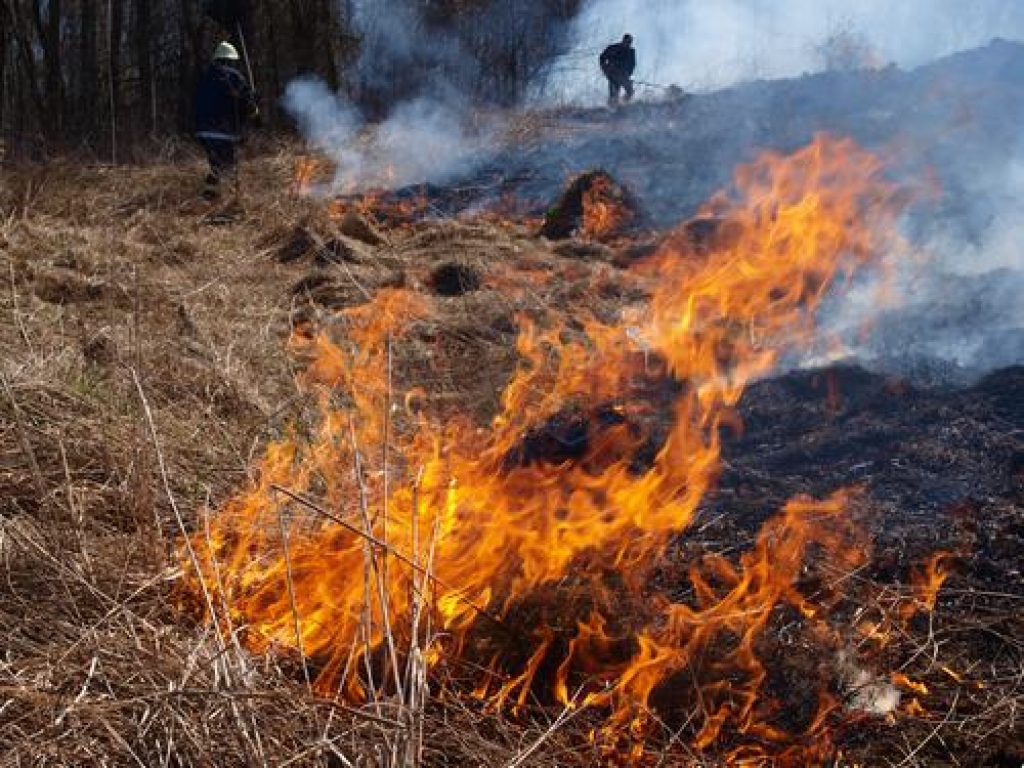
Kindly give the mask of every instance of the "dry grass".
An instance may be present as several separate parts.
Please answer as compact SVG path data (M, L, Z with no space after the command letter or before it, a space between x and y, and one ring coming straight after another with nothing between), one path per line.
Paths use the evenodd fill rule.
M227 227L207 224L210 207L196 199L203 171L198 159L131 170L56 165L5 171L0 220L0 375L0 628L0 765L404 765L423 760L437 764L487 765L505 762L539 738L543 730L505 729L506 739L478 732L479 716L428 702L422 687L400 706L385 700L355 711L308 693L292 657L253 658L206 627L192 626L173 606L181 527L199 526L196 511L222 501L250 472L264 442L313 411L294 386L295 363L284 350L293 322L360 298L397 273L420 286L433 262L456 255L471 262L520 255L523 239L495 230L425 231L374 253L363 267L316 267L307 259L283 266L273 257L300 222L313 229L327 227L320 205L290 195L294 155L284 149L247 165L243 177L244 215ZM460 387L450 371L469 350L487 349L502 360L495 378L478 381L481 400L494 402L494 389L514 361L509 349L494 342L493 333L514 333L507 300L485 311L502 330L481 334L467 318L487 302L478 296L475 309L450 301L457 332L441 351L437 327L427 327L403 354L409 359L440 355L451 364L431 367L426 385L451 395ZM294 287L312 275L332 285L359 289L318 298Z
M569 244L553 250L517 228L450 222L410 228L377 248L343 239L352 260L316 266L314 252L281 264L277 258L301 227L320 245L338 235L317 204L289 194L295 156L286 147L245 167L243 216L227 227L208 224L209 207L196 199L203 171L197 159L130 170L57 166L11 171L0 190L0 629L0 765L117 765L560 766L598 763L586 736L600 718L587 710L532 712L532 720L508 719L459 698L431 699L419 651L430 637L425 618L415 646L391 659L401 669L394 693L357 709L309 693L303 659L285 650L254 658L240 646L241 627L229 638L190 622L174 605L183 529L202 531L201 509L216 506L243 483L265 443L290 425L310 424L316 410L294 385L299 365L284 349L294 322L316 318L330 326L334 308L361 301L385 284L427 291L432 269L455 260L484 274L484 289L461 297L436 297L432 311L395 350L396 370L431 393L436 408L467 408L485 419L515 362L516 315L585 304L598 315L611 316L639 295L609 273L610 250ZM1019 726L1022 695L1020 638L1005 638L1006 665L979 673L1001 683L949 701L948 713L930 714L887 735L889 765L927 765L928 745L949 736L966 745ZM959 631L1003 632L1005 615L986 616L983 602L969 617L908 635L907 675L940 682L948 642ZM647 756L651 765L678 765L687 753L670 740ZM510 293L502 282L507 269L539 278Z

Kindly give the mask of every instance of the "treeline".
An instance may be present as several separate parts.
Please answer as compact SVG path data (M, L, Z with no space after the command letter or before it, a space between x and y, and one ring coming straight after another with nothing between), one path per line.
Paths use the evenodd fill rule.
M50 152L87 149L106 159L130 160L153 140L190 131L195 86L218 39L228 39L247 50L255 84L272 126L288 123L274 108L288 81L301 74L317 75L364 107L373 119L384 115L392 104L426 87L454 89L475 102L514 104L565 44L567 24L577 13L582 0L113 0L0 0L0 135L7 155L44 155Z

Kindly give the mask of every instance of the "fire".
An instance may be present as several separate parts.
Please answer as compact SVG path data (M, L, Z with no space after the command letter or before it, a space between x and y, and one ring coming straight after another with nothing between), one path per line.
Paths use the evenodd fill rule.
M340 219L350 212L354 212L377 225L392 227L402 227L426 219L433 213L430 203L424 190L408 191L403 194L376 189L357 194L343 195L332 200L328 205L329 214L336 219Z
M939 591L949 575L948 568L951 557L949 553L941 552L933 555L924 566L915 574L914 583L916 598L928 613L934 610Z
M898 203L877 159L848 142L823 137L789 157L769 153L737 174L735 196L716 201L715 215L728 219L731 236L710 250L697 248L679 231L637 272L653 298L628 327L582 316L571 328L555 318L522 325L519 367L490 426L432 416L414 387L398 387L391 356L411 323L430 314L428 301L407 291L383 290L372 304L341 313L346 338L336 343L314 328L300 329L291 344L308 363L302 384L321 397L322 418L316 434L289 437L269 446L256 481L211 518L210 534L195 537L201 570L189 572L187 588L209 590L223 629L242 626L252 652L289 647L309 659L318 691L359 701L402 692L403 668L417 654L435 664L467 660L468 690L493 707L520 709L532 700L605 710L608 724L593 738L608 752L636 759L672 697L690 712L682 735L695 750L727 750L736 763L774 754L782 764L804 764L830 754L826 723L838 706L822 682L811 715L795 725L782 716L779 696L770 694L761 638L783 612L807 638L833 643L827 609L839 597L819 584L812 594L801 585L818 562L852 570L867 553L844 512L851 496L844 490L824 500L795 498L767 525L738 563L710 555L689 570L688 588L659 586L654 577L673 541L686 531L719 472L721 430L736 424L735 408L748 382L771 371L784 354L815 343L815 312L826 294L892 252ZM538 449L559 428L574 436L560 454ZM661 413L646 392L672 391L670 414Z
M919 613L929 614L933 612L939 593L949 574L948 569L952 558L949 552L939 552L934 554L921 566L914 569L911 574L911 581L912 591L911 600L905 602L900 606L899 613L901 619L906 622Z
M597 175L582 196L583 220L579 231L583 237L590 239L605 239L618 233L633 220L634 214L621 198L621 191L615 189L608 175Z
M295 171L291 191L293 195L300 196L306 196L311 194L317 177L322 172L321 161L313 157L303 156L297 159L295 166Z

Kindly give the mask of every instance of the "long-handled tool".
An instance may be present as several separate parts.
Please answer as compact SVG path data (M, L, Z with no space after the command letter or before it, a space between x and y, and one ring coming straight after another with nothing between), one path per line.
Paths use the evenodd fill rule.
M240 21L236 21L236 28L241 49L247 72L250 87L255 91L256 87L254 79L253 72L241 23Z
M236 19L236 29L240 46L248 77L249 86L255 93L256 87L251 62L248 54L247 47L241 21ZM235 193L236 205L241 209L241 176L240 165L241 153L237 153L234 171Z
M666 91L683 91L679 86L674 84L666 85L640 80L633 80L634 84L658 89Z

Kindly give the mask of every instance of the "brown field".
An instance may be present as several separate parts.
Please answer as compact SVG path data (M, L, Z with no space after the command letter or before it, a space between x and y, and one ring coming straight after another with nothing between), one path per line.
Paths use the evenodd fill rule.
M623 270L638 242L549 241L535 237L536 224L485 218L385 226L377 244L346 235L323 203L294 194L297 149L284 145L246 163L242 180L242 210L227 224L210 219L219 209L196 198L204 169L191 154L137 168L91 168L68 164L4 170L0 202L0 374L0 765L349 765L554 766L608 764L717 765L726 749L696 752L683 724L661 730L635 752L615 753L590 741L605 715L585 708L569 711L548 702L494 709L466 694L457 668L440 665L416 695L400 703L377 698L363 703L311 693L305 659L286 646L252 654L240 633L222 633L208 625L180 584L189 566L182 541L203 542L210 516L250 481L269 441L313 431L320 417L316 395L299 383L307 360L288 346L294 330L314 324L343 339L347 329L337 310L365 304L382 289L404 289L424 298L428 310L393 347L395 400L420 387L434 414L464 413L486 426L516 365L520 319L581 306L605 319L645 300L644 290ZM919 391L875 374L838 369L820 374L821 381L839 381L840 404L808 373L753 385L741 408L749 430L725 447L726 469L688 536L673 542L661 579L684 583L687 566L710 552L734 559L755 540L760 522L795 492L824 493L864 481L863 463L843 447L888 437L906 473L873 465L872 475L923 499L934 480L954 471L986 475L976 494L943 502L939 521L915 518L900 492L871 491L853 510L874 541L872 561L840 578L867 585L861 614L845 606L844 620L893 615L915 595L908 574L936 552L950 552L950 573L933 612L908 621L872 660L907 681L901 708L877 717L857 712L836 725L833 765L1020 765L1024 695L1021 558L1024 467L1019 372L1001 372L967 393ZM800 680L833 657L805 645L785 616L775 617L765 655L789 661L767 685L775 697L801 699ZM474 290L438 289L453 276Z

